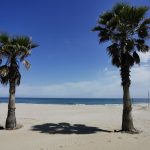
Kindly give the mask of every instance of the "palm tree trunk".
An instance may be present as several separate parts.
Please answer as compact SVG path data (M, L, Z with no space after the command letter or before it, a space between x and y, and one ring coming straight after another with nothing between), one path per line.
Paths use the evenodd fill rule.
M132 103L131 101L129 88L130 86L130 70L128 66L124 66L126 67L122 67L121 70L122 83L123 89L123 108L122 123L122 131L128 132L132 132L135 131L134 125L133 124L132 113L131 115L132 109Z
M123 109L122 124L122 131L127 131L132 132L134 129L133 121L131 111L132 113L132 104L129 91L129 86L127 85L125 86L123 86Z
M16 124L15 109L15 87L16 89L15 85L15 81L14 80L10 80L10 81L9 85L10 83L9 96L8 111L6 122L5 126L7 130L8 129L12 129L16 128Z

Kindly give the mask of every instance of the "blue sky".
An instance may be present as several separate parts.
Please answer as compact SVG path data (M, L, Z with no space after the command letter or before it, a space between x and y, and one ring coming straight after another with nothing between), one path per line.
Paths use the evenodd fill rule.
M103 1L99 0L28 0L9 0L7 1L1 1L0 18L1 18L0 25L0 31L9 33L13 35L21 34L31 36L33 41L37 42L40 46L32 51L32 55L28 59L32 65L31 69L27 71L22 67L20 67L22 75L22 81L20 87L18 87L16 95L22 97L122 97L122 91L120 82L119 72L116 68L111 66L110 60L105 50L107 44L103 44L99 45L97 35L96 33L92 33L91 30L96 24L99 14L100 14L112 8L112 6L119 0L107 0ZM141 55L142 62L141 66L135 66L132 71L133 73L132 77L133 83L131 87L132 97L145 97L149 89L150 91L150 80L149 75L150 71L149 67L150 63L150 54L146 55ZM130 4L137 5L146 5L150 6L150 0L127 0ZM0 84L0 96L8 96L8 87L2 87Z

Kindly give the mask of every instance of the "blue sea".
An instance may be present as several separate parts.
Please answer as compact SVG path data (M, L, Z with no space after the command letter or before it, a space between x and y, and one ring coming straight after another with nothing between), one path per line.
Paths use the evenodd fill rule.
M122 104L122 99L120 98L16 98L16 103L20 103L37 104L65 104L74 105L79 104L92 105L96 105L113 104ZM132 101L134 104L141 103L148 103L148 99L144 98L134 98L136 99L132 99ZM0 103L6 103L8 102L8 98L0 98Z

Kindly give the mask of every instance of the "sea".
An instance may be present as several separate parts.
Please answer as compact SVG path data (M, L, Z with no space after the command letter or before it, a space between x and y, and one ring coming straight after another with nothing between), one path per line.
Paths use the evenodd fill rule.
M35 104L57 104L61 105L59 104L65 105L63 104L70 105L76 105L80 104L89 105L97 105L114 104L122 104L123 100L120 98L16 98L16 103L20 103ZM148 99L144 98L135 98L131 100L133 104L144 103L148 103ZM6 103L8 102L8 98L0 98L0 103Z

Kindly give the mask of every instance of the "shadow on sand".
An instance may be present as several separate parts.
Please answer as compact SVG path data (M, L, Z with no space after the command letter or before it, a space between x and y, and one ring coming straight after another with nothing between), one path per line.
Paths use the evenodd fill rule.
M110 132L112 131L105 130L95 127L88 126L81 124L74 124L72 125L68 123L62 123L64 122L56 124L52 123L48 123L40 125L37 125L33 126L31 130L34 131L39 131L40 133L55 134L92 134L98 132Z
M3 128L0 124L0 130L4 130L4 126Z

